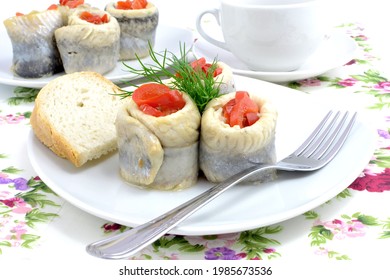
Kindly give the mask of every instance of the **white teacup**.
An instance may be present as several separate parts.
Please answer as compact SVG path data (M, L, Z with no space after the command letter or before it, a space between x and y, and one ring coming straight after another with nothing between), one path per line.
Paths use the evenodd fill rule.
M293 71L300 67L320 45L325 36L325 23L321 0L221 0L220 9L213 9L204 11L198 15L196 23L197 30L204 39L213 44L228 51L254 71L268 71L272 72ZM214 16L220 26L225 42L213 38L202 28L202 19L207 13Z

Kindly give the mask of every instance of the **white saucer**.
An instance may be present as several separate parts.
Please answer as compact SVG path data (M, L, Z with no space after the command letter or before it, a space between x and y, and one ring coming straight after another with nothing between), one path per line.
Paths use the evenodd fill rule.
M215 59L227 63L232 69L233 73L272 82L280 83L304 79L316 76L347 63L353 59L357 46L356 42L346 34L339 31L335 31L330 35L319 49L309 58L307 62L298 69L290 72L267 72L253 71L251 70L229 52L213 45L200 37L196 41L193 48L193 52L196 57L204 57L208 60L211 61Z

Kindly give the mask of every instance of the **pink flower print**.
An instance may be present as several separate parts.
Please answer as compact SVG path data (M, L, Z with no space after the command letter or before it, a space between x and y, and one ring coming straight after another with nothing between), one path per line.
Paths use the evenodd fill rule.
M21 122L21 121L25 119L26 118L22 115L15 116L11 114L7 115L6 115L5 119L8 124L17 124Z
M321 86L321 81L319 79L313 78L311 79L305 79L298 82L300 85L309 87L310 86Z
M27 204L23 199L18 197L13 197L15 198L12 198L4 200L0 200L3 204L11 208L13 208L12 211L14 213L20 214L24 214L29 212L33 209L32 208L27 206Z
M328 255L329 252L328 249L327 249L323 247L319 247L315 252L315 254L320 256L327 255Z
M377 83L379 84L374 85L374 88L385 92L390 92L390 81L386 81L382 82Z
M352 78L348 78L343 80L342 80L338 82L338 84L344 87L350 87L356 84L357 80Z
M358 41L367 41L368 39L368 37L364 35L360 35L356 36L351 36Z
M8 174L1 172L0 173L0 178L7 178L8 176Z
M350 188L358 191L362 191L366 190L370 192L377 192L390 191L390 169L386 168L388 169L384 169L382 173L377 174L374 176L367 174L366 173L364 177L360 177L355 180L349 187Z
M270 254L275 252L276 250L273 248L267 248L263 249L263 252L267 254Z
M365 229L367 228L363 223L358 220L352 220L346 227L344 232L346 236L351 237L361 237L365 235Z
M0 202L1 200L1 199L5 199L5 198L9 197L9 196L11 193L7 191L1 191L0 194Z
M356 64L356 60L354 59L352 59L352 60L346 63L345 65L348 66Z
M22 235L26 233L27 233L27 231L24 224L22 223L23 224L19 224L12 228L10 231L12 233L11 235L7 235L6 238L8 240L21 240Z

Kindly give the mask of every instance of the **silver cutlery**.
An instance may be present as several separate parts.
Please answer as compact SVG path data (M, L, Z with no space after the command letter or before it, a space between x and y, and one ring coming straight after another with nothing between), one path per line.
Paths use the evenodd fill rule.
M203 193L158 217L146 223L114 236L89 244L86 248L87 252L92 255L100 258L109 259L123 259L129 257L153 242L168 232L195 212L230 188L249 177L264 170L271 169L290 171L313 171L321 168L332 160L345 142L353 126L357 116L356 111L351 118L349 112L342 113L330 111L311 134L308 138L297 150L287 157L275 164L257 164L252 167L247 169L212 187Z

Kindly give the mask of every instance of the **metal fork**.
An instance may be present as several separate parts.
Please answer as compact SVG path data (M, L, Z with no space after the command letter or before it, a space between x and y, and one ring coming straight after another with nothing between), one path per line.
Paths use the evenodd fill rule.
M350 120L346 123L349 113L345 112L342 117L340 112L334 113L330 111L308 138L297 150L283 160L271 165L257 164L252 167L242 171L223 182L216 185L199 195L183 204L152 220L144 224L117 235L92 243L86 247L87 252L94 256L107 259L122 259L127 258L156 240L163 235L168 232L192 214L233 186L253 175L267 169L274 169L288 171L313 171L321 168L332 160L344 143L352 128L358 113L354 113Z

